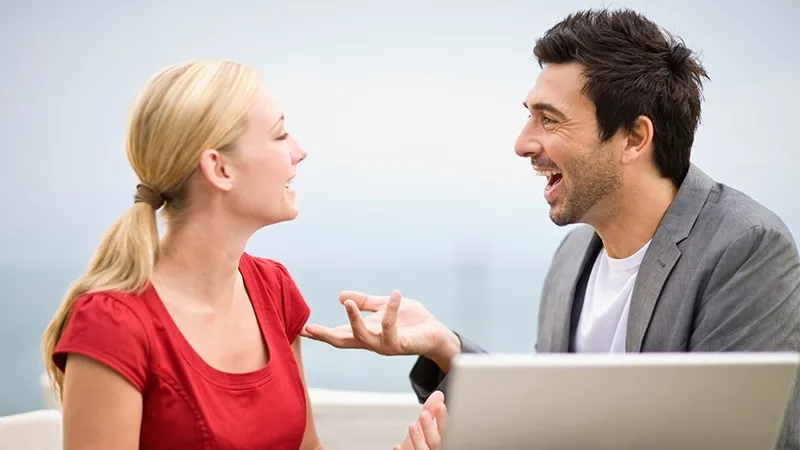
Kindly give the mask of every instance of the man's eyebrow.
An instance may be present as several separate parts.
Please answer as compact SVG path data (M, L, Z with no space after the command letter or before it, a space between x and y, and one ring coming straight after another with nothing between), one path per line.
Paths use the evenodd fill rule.
M271 128L270 131L274 130L276 128L284 121L285 117L286 116L282 115L280 117Z
M540 102L535 103L531 106L528 105L527 101L522 103L526 110L534 110L548 112L556 116L561 119L566 119L566 115L552 104Z

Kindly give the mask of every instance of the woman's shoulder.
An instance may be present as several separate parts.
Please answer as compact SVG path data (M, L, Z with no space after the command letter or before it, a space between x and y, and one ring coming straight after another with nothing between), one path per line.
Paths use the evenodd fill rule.
M271 279L283 279L283 277L289 276L289 272L284 264L274 259L263 257L255 256L245 252L242 256L242 260L245 264L250 266L258 275Z
M126 292L111 290L98 291L86 293L77 297L73 305L73 309L80 308L103 309L101 310L116 309L121 310L137 316L146 313L146 291L150 288L149 284L147 287L135 292Z
M153 322L147 317L149 313L140 293L127 293L112 291L100 291L83 294L76 299L71 308L66 325L52 356L54 362L61 370L65 370L67 357L71 353L78 353L96 360L118 371L141 391L144 387L148 357L150 350L150 341L147 326Z
M310 314L310 309L293 278L284 264L273 259L253 256L246 253L243 256L243 262L251 267L256 276L260 278L261 284L269 293L267 296L272 299L275 308L279 313L284 324L286 334L290 341L294 340Z
M69 322L76 321L84 322L88 325L99 322L108 326L110 331L115 325L134 333L144 336L148 327L153 321L153 309L149 303L152 299L147 291L153 287L149 285L137 292L125 292L109 290L86 293L78 297L72 305Z

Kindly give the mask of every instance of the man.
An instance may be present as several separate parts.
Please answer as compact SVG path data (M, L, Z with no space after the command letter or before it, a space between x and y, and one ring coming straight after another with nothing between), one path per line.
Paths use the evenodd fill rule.
M537 174L548 177L543 196L550 206L550 217L556 225L584 224L569 232L555 253L541 293L536 350L542 352L800 351L800 257L789 230L776 215L744 194L711 179L690 162L690 154L701 113L702 82L708 75L691 50L644 16L629 10L602 10L574 13L550 29L536 42L534 53L543 69L524 104L530 116L515 144L516 154L529 160ZM341 348L364 348L386 355L409 354L422 355L411 372L412 384L421 401L435 390L446 391L450 359L459 352L483 352L480 348L457 336L432 316L420 303L394 294L389 298L344 291L341 296L351 324L332 329L310 324L303 334ZM790 405L778 448L800 449L800 410L797 389ZM375 312L363 320L358 310Z

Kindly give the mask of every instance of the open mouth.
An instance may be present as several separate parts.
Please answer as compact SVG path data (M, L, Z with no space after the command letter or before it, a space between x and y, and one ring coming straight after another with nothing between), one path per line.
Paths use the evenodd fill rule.
M285 189L290 191L292 190L292 186L293 178L295 177L291 177L285 184Z
M561 182L562 178L562 174L560 170L555 169L551 170L536 170L536 174L540 176L545 176L547 179L547 184L544 190L549 191L555 187Z

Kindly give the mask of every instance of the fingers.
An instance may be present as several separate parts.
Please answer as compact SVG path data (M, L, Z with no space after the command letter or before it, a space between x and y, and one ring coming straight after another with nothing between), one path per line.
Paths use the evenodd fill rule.
M420 420L410 425L408 430L409 440L414 450L430 450L430 448L426 442L424 433L420 425Z
M316 324L307 324L301 331L301 336L318 341L324 342L339 349L360 348L351 331L339 327L332 329Z
M395 290L391 294L384 313L384 316L381 322L382 332L382 340L388 345L394 344L397 340L397 329L396 324L398 312L402 297L400 293Z
M434 391L428 398L424 404L417 421L409 426L407 435L402 444L394 447L395 450L438 450L441 448L447 417L446 407L444 403L444 394L440 391Z
M419 425L423 435L423 440L426 445L425 449L438 449L441 445L441 436L437 427L434 423L433 415L428 411L424 411L420 414Z
M357 291L341 291L339 295L339 302L343 304L348 299L354 301L358 309L362 311L375 312L386 304L389 298L385 296L373 296Z
M402 450L438 450L441 446L446 417L446 411L444 401L444 394L440 391L436 391L431 393L425 402L421 411L417 422L410 425L408 431L407 437L403 444Z
M443 392L439 391L435 391L430 394L423 405L423 411L429 412L435 420L437 435L440 443L441 438L444 434L447 418L447 413L446 406L444 402L445 398ZM431 441L427 435L430 434L430 429L426 435L426 440L430 445Z
M434 422L434 418L428 410L423 410L417 422L411 424L408 428L408 435L401 446L395 446L395 449L408 450L440 450L442 443L442 435L438 427Z
M433 413L437 427L437 430L440 438L444 436L444 431L446 426L447 418L447 413L446 404L442 403L437 405Z
M423 405L423 409L428 409L426 410L432 411L437 405L444 404L444 396L443 392L437 390L430 394L426 400Z
M339 300L345 308L350 323L350 327L344 326L331 329L315 324L308 324L301 331L301 336L330 344L337 348L360 348L369 350L382 354L394 354L398 350L394 349L398 338L396 322L402 298L399 292L393 291L390 297L377 297L354 291L342 291L339 296ZM381 314L370 316L376 319L381 316L381 330L376 329L377 320L372 320L371 325L373 329L369 329L365 321L361 316L362 311L376 312L385 307Z
M353 335L357 341L361 341L366 348L375 350L380 342L380 336L368 330L366 325L355 302L349 299L344 302L344 304L350 323Z

